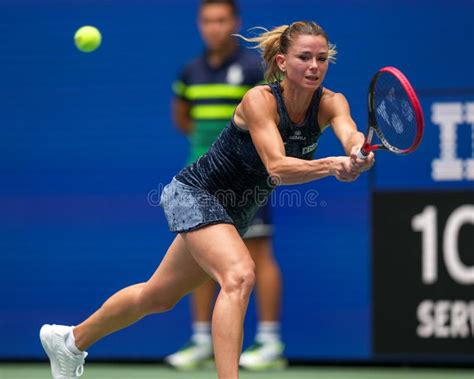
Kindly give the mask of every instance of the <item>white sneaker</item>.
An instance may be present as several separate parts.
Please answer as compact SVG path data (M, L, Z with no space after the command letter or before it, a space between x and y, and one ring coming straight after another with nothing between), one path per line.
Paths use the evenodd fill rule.
M53 379L75 379L83 375L83 366L88 353L84 352L81 354L73 354L66 346L66 336L73 327L58 325L52 325L44 324L40 331L40 340L45 351L49 358Z
M267 343L256 342L242 353L239 363L241 367L248 370L259 371L274 369L281 369L287 366L287 360L283 357L284 345L280 342L277 341L273 342L265 342Z
M183 370L193 369L213 365L213 353L212 342L196 342L191 340L182 348L173 354L165 357L164 361L172 367Z

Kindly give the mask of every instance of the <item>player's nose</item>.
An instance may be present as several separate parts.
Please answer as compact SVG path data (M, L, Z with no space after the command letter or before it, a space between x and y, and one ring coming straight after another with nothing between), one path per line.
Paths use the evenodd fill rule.
M310 69L314 70L318 70L319 66L318 68L318 63L316 57L312 58L314 59L311 59L310 65Z

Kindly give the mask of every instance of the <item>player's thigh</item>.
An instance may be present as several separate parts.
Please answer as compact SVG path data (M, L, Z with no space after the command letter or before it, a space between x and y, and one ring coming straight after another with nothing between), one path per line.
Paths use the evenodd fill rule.
M254 274L254 263L245 244L234 226L230 224L214 224L191 232L183 233L182 236L194 257L201 267L214 279L221 285L231 276L240 275L250 276Z
M189 251L182 237L179 234L173 241L158 268L146 284L144 291L151 296L160 296L166 302L173 303L186 294L205 282L210 279L208 274L200 267Z

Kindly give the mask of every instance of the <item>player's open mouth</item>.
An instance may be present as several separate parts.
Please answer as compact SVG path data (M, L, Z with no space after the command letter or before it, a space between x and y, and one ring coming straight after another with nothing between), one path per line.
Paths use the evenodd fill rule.
M306 76L306 79L312 81L317 81L319 78L320 77L314 76Z

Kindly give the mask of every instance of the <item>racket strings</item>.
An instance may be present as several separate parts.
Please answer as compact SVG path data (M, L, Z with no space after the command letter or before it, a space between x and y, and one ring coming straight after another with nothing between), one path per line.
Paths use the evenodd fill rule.
M410 148L416 139L417 133L417 123L415 111L408 95L406 91L398 79L392 75L384 72L376 81L374 91L374 113L378 132L378 136L394 149L404 150Z

